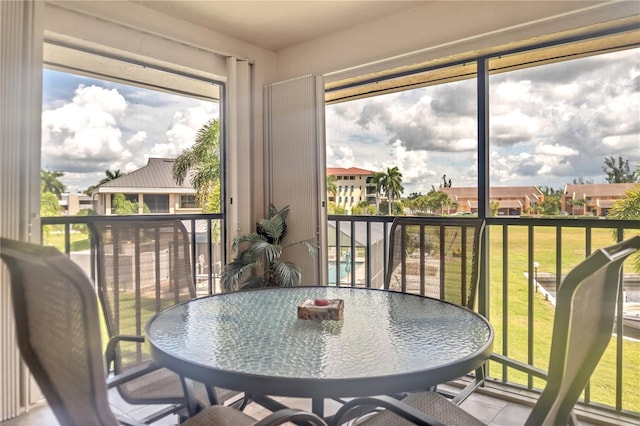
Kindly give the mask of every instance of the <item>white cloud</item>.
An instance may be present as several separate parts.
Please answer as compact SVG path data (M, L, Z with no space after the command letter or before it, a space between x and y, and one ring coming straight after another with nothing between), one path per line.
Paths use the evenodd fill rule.
M126 141L126 146L132 151L136 151L142 147L148 136L146 131L138 131L131 137Z
M509 144L518 143L530 140L540 133L541 125L538 118L523 113L520 109L512 107L509 111L501 115L492 115L490 120L491 134L493 138L497 141L499 140Z
M566 146L562 146L558 144L548 145L550 144L543 144L535 147L535 151L536 155L545 155L557 157L573 156L578 155L579 152L575 149Z
M121 142L122 133L118 126L118 118L124 114L127 106L126 101L114 88L110 90L95 86L88 87L81 85L76 90L72 101L52 110L45 110L42 115L42 124L43 154L47 160L53 163L59 162L65 164L74 160L84 160L92 158L110 159L117 158L128 154Z
M180 151L193 145L198 130L210 120L215 117L214 104L207 102L201 102L196 106L174 112L171 128L166 133L167 140L175 149L175 154L179 154ZM166 152L170 152L170 149L165 149ZM157 148L160 150L163 148Z

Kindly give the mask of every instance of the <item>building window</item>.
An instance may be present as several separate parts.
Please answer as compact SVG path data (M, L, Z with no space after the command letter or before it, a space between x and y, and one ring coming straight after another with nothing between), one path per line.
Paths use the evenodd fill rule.
M169 213L169 194L144 194L144 203L149 209L150 213Z
M180 195L180 202L179 204L180 208L198 208L198 206L195 195Z
M126 201L134 203L138 203L138 194L123 194L125 198ZM117 194L113 193L115 194L110 194L111 202L112 207L114 204L114 198Z

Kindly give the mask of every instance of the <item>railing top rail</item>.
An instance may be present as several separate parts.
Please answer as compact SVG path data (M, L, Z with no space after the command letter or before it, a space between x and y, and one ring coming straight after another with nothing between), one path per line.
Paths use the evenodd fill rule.
M503 217L487 217L485 220L487 225L511 225L534 226L568 227L591 228L617 228L640 229L640 220L606 219L596 217L592 218L587 218L565 217L560 218L544 217ZM328 215L328 221L355 222L370 222L391 223L397 217L404 217L437 221L456 223L461 223L469 219L477 219L476 217L428 216L380 216L358 215Z
M220 213L200 214L158 214L136 215L101 215L79 216L53 216L41 217L41 222L43 225L66 224L76 224L81 223L86 224L98 222L120 222L143 221L183 220L193 220L224 219L224 215Z
M566 227L593 228L617 228L640 229L640 220L605 219L595 218L590 219L584 218L531 218L487 217L485 220L488 225L512 225L535 226Z

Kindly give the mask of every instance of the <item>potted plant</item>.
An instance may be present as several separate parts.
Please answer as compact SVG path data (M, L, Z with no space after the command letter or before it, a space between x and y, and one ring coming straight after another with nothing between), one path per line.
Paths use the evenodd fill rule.
M282 242L287 232L286 220L289 213L289 205L279 211L274 205L270 204L267 218L258 221L255 232L235 237L231 248L235 251L244 243L252 244L240 252L236 258L225 266L221 276L223 289L227 292L245 288L272 287L287 287L299 284L301 277L301 272L299 267L293 263L279 260L284 249L297 245L305 246L310 255L316 255L318 248L315 239L299 241L283 245Z

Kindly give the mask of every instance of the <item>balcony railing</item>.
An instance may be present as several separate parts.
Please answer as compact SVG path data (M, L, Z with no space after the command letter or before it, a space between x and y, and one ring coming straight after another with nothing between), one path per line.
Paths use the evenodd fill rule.
M546 370L554 308L553 304L555 287L560 284L564 275L595 249L609 245L640 232L640 221L564 218L560 219L493 217L486 219L484 269L480 282L477 309L490 320L496 331L495 351L499 353ZM624 300L640 302L640 284L630 264L632 260L625 265L625 292L620 288L617 320L610 345L585 391L581 404L609 413L640 418L640 339L626 336L628 330L623 325ZM328 276L330 285L382 288L386 268L389 229L394 218L390 216L332 216L328 217ZM197 232L191 234L194 260L194 279L204 280L205 293L212 294L219 291L216 282L224 254L216 245L219 237L214 229L224 229L222 215L171 215L166 218L185 220ZM125 216L88 216L84 217L42 217L43 235L69 255L77 251L73 246L76 236L82 239L83 226L95 220L127 220ZM489 366L488 379L523 390L539 391L545 384L526 374L492 362ZM197 262L200 253L205 253L205 266ZM90 243L86 249L90 254L93 249ZM214 273L199 274L203 269ZM163 217L154 215L149 217L156 220Z
M225 257L224 251L223 220L223 214L187 214L183 215L150 215L146 216L134 215L135 220L142 220L147 219L157 221L179 219L183 221L191 239L191 252L193 279L197 286L199 295L212 294L221 291L219 280ZM103 221L111 222L132 220L127 216L114 216L80 216L46 217L41 218L43 244L55 246L82 266L95 282L96 276L96 242L89 231L91 223Z

